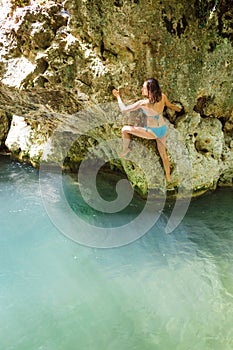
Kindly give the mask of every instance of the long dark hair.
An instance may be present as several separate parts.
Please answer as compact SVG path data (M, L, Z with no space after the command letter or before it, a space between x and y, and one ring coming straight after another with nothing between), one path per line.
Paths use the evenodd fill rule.
M147 80L147 84L148 94L149 102L151 103L155 103L161 101L162 97L162 93L157 79L151 78Z

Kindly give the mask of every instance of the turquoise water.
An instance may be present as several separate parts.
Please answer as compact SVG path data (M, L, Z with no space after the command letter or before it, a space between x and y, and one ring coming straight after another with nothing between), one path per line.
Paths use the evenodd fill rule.
M42 202L37 171L28 166L4 159L0 160L0 198L1 202L0 231L0 305L1 309L0 328L0 349L7 350L128 350L197 350L233 350L233 217L232 213L233 199L233 189L222 189L193 201L184 219L174 232L168 235L161 230L164 217L143 237L132 243L119 248L107 249L98 249L82 246L70 240L59 232L49 218ZM78 190L69 191L73 179L67 176L64 180L67 185L70 203L75 207L82 208L84 216L88 217L92 211L86 208L80 200ZM122 214L122 223L128 217L132 219L142 204L136 196L131 207ZM112 180L105 177L104 181Z

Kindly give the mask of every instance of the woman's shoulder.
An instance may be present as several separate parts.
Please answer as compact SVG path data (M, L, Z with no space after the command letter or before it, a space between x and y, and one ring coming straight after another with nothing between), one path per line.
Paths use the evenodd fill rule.
M138 102L140 106L147 106L149 103L149 99L141 99L143 100L139 100Z
M142 99L137 102L139 102L143 105L148 104L149 100L150 99Z

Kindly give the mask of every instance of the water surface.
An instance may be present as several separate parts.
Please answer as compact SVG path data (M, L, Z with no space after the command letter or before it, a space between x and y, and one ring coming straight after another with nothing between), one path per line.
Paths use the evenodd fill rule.
M50 220L42 203L37 171L28 166L4 159L0 160L0 199L1 203L0 230L0 305L1 309L0 328L0 349L9 350L134 350L233 350L233 217L232 213L233 199L233 189L222 189L192 201L187 214L182 222L172 234L166 235L161 228L163 224L163 218L145 235L133 243L115 249L96 249L82 246L70 240L59 232ZM73 208L83 207L83 215L87 217L94 213L81 202L77 188L68 195ZM133 217L140 206L140 200L136 197L133 204L123 213L122 222ZM112 177L101 180L111 184ZM68 188L72 183L71 178L67 178Z

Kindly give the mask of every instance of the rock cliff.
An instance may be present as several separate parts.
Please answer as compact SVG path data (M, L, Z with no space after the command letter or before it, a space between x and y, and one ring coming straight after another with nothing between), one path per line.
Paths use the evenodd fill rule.
M172 182L168 185L171 192L180 188L191 190L197 194L220 185L232 185L233 169L233 106L232 83L233 31L232 27L233 11L230 2L225 0L160 1L132 0L89 0L39 1L1 0L0 62L0 138L14 156L38 166L43 161L74 170L87 155L94 159L104 159L110 168L125 173L134 187L145 195L148 187L152 189L166 191L167 187L160 159L154 142L132 138L132 155L127 159L122 160L117 156L120 145L121 127L127 123L143 126L143 117L138 113L122 116L111 93L112 87L120 88L124 102L131 102L141 97L141 86L144 80L150 77L156 77L170 100L183 106L182 114L165 110L164 115L169 129L167 145L172 171Z

